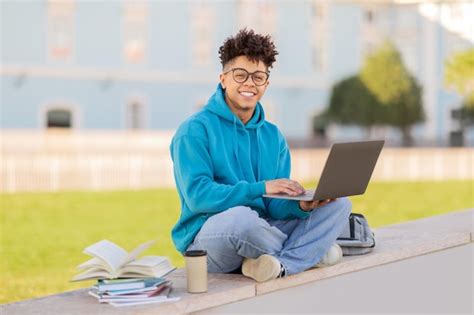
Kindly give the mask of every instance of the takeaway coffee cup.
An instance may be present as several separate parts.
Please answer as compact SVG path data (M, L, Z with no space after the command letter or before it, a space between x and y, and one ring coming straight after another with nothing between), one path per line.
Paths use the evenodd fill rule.
M184 253L185 258L187 281L187 291L190 293L200 293L207 292L207 252L203 250L189 250Z

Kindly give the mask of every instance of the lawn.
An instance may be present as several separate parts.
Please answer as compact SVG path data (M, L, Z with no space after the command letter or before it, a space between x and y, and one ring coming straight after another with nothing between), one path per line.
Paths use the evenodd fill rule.
M158 239L158 243L145 253L169 256L176 267L182 267L184 262L179 253L174 249L170 237L170 230L179 216L179 202L175 189L158 189L156 190L100 192L34 193L1 194L0 221L1 226L0 245L0 303L5 303L90 286L92 282L72 283L68 281L75 273L75 266L86 260L87 256L81 253L83 248L92 243L105 238L114 241L128 251L147 240ZM372 226L376 227L473 207L473 181L446 181L444 182L375 182L370 184L367 191L364 195L351 198L354 211L364 213Z

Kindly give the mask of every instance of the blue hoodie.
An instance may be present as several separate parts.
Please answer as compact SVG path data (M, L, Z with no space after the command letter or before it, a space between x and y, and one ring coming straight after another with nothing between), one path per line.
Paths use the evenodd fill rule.
M306 218L310 213L301 210L297 201L261 197L265 192L265 181L281 178L290 178L290 152L286 141L276 126L265 120L263 108L258 102L253 115L246 125L231 111L224 99L224 93L220 84L204 108L181 124L173 138L170 147L171 156L174 164L174 174L182 209L179 220L172 230L172 237L177 250L183 253L192 242L207 219L211 216L236 206L248 206L258 212L260 217L278 219Z

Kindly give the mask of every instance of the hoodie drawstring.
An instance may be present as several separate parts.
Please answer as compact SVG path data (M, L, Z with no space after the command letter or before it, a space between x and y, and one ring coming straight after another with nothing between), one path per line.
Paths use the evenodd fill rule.
M233 151L241 174L243 177L243 172L242 167L240 163L239 154L238 142L237 125L236 117L234 115L233 120Z
M257 170L257 176L256 181L260 181L261 177L261 170L262 166L261 164L262 162L260 156L261 158L261 154L260 137L260 128L256 128L256 133L257 151L257 161L258 165Z

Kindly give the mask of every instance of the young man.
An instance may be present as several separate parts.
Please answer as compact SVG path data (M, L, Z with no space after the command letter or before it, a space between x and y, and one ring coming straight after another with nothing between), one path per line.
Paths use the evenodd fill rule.
M301 272L318 264L323 265L333 264L342 257L342 251L334 242L345 226L351 211L351 205L347 198L311 202L264 198L263 194L284 193L295 195L303 193L304 189L299 183L290 179L290 153L286 140L275 125L265 120L263 107L259 102L269 85L269 70L272 66L278 53L270 37L256 34L251 30L244 29L226 40L219 50L223 71L220 75L220 83L204 108L181 124L172 141L170 149L174 165L174 174L182 208L181 215L172 232L172 237L176 247L182 253L190 249L202 249L207 251L209 272L229 273L242 268L242 273L260 282Z

